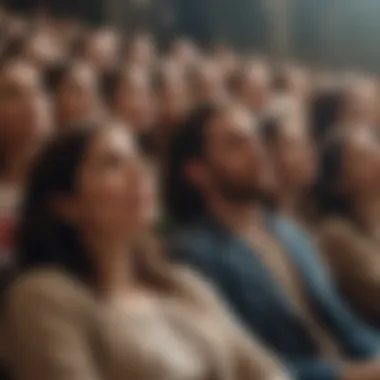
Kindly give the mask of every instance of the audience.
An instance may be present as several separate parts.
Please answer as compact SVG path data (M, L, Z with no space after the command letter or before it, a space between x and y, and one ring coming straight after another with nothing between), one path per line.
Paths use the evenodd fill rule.
M25 195L26 199L22 212L17 249L19 253L19 277L9 291L6 325L12 339L9 345L10 364L16 378L21 380L82 379L124 379L128 377L138 379L243 379L284 380L288 378L280 364L233 321L209 286L187 270L170 262L158 249L149 234L154 205L151 178L130 134L119 128L88 128L76 130L49 144L43 150L31 172Z
M180 36L162 45L145 33L126 33L108 26L92 27L74 18L52 17L46 11L27 16L0 9L0 288L5 335L1 338L0 368L10 368L15 379L114 380L129 377L141 379L370 380L380 378L380 312L376 301L380 288L377 252L380 248L380 207L379 80L374 76L336 70L317 70L295 62L281 62L233 50L231 46L216 42L207 47ZM161 244L167 243L168 253L162 252Z
M319 254L305 233L289 219L278 214L266 212L262 202L265 192L273 188L272 172L264 144L249 111L235 105L206 108L192 116L177 135L171 148L166 189L167 207L172 218L183 226L172 243L172 254L174 258L189 265L210 280L216 287L249 330L277 352L297 379L373 379L380 376L380 362L377 358L379 347L379 335L356 318L339 295L322 262Z

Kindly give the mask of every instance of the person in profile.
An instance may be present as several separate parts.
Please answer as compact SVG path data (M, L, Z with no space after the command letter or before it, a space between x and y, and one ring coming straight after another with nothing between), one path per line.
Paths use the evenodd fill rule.
M379 179L380 167L380 153L378 139L375 132L369 128L346 131L340 131L327 142L321 154L319 177L316 186L316 204L320 213L319 234L321 243L324 248L325 256L337 281L341 291L354 309L371 322L380 327L380 308L376 301L380 291L380 258L378 253L380 248L380 183Z
M143 379L171 380L240 379L287 380L288 376L279 363L257 342L251 341L228 313L210 287L189 270L170 262L158 247L150 232L154 211L154 187L148 170L129 133L123 128L89 127L76 129L49 143L40 154L30 174L17 243L19 274L8 289L5 310L5 326L9 335L9 351L11 372L19 380L47 380Z
M181 128L172 143L167 170L165 196L167 212L174 222L182 225L174 234L170 242L172 259L185 263L201 273L212 282L239 318L252 334L257 335L280 356L297 379L306 380L365 380L374 379L380 376L380 362L378 356L380 342L378 334L353 315L336 291L334 283L323 265L320 255L306 234L290 218L265 210L263 199L275 186L275 179L259 129L248 110L237 104L211 105L197 110Z
M19 218L19 209L23 200L24 183L33 157L52 130L52 123L51 112L38 70L26 61L21 59L6 59L0 63L0 272L4 267L13 266L14 240Z
M314 206L311 201L311 197L317 173L317 153L305 121L298 115L294 115L286 117L268 117L261 125L261 131L274 167L275 174L277 181L277 189L276 193L273 197L273 205L276 210L281 213L303 225L311 231L313 230L315 221L315 213Z

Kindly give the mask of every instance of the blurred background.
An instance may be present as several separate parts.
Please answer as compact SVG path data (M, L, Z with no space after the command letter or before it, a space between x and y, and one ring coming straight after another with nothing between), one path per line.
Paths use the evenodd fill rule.
M380 4L379 0L207 0L32 0L7 0L6 5L20 12L34 12L38 9L47 9L62 17L79 17L95 24L106 22L129 31L139 29L149 30L163 44L174 35L185 35L205 44L216 42L223 42L231 44L245 51L266 53L281 57L290 56L317 64L325 64L348 68L361 68L377 72L380 61L380 53L377 48L377 37L380 32L380 23L378 19Z

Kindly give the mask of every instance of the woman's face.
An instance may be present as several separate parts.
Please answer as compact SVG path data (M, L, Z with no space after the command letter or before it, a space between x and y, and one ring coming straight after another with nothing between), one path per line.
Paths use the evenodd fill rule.
M377 136L368 129L353 130L348 138L342 154L342 168L340 181L344 192L353 195L361 195L365 196L373 193L376 194L380 191L380 151Z
M120 46L120 42L118 34L114 31L110 29L104 29L97 32L90 38L86 47L86 57L89 63L97 70L101 72L110 68L114 65L117 60L119 52Z
M154 103L150 85L148 78L145 72L136 71L127 74L122 83L120 83L116 96L116 105L119 112L125 119L125 121L138 131L145 131L150 129L154 123Z
M99 110L99 97L96 76L94 72L86 65L78 65L71 70L58 90L57 97L57 104L58 114L61 119L61 123L71 125L89 120L93 118Z
M94 233L104 233L110 236L132 237L151 225L155 215L154 186L153 176L137 150L132 137L125 130L118 128L112 128L101 132L90 144L79 171L77 189L74 202L76 221L82 228Z
M1 136L4 141L12 142L21 141L31 141L39 138L48 133L51 126L51 108L46 95L42 87L39 75L34 68L25 63L19 62L11 64L3 70L0 76L0 114Z
M281 181L284 185L293 189L298 190L306 188L314 182L316 173L316 165L315 148L309 135L301 120L296 119L283 124L279 132L275 147L273 151L276 170Z
M187 88L185 82L182 78L172 77L167 78L167 79L163 89L158 95L156 99L157 108L157 112L160 118L163 123L168 122L178 122L186 114L189 107L189 98Z

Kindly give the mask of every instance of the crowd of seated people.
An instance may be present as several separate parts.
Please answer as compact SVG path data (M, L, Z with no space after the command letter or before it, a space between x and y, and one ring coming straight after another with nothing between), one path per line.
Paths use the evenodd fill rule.
M228 46L202 48L189 40L178 38L161 50L150 36L141 33L128 36L109 27L89 28L79 22L43 16L20 17L2 9L0 51L0 264L1 308L0 361L6 379L41 380L371 380L380 379L380 267L380 80L367 74L310 69L291 62L273 64L264 57L241 55Z

